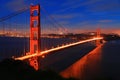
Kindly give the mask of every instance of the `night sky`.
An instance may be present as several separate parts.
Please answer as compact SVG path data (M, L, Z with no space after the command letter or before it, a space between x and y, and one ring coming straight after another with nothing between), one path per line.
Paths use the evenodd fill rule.
M107 33L116 33L120 34L120 0L0 0L0 18L8 15L14 12L23 8L28 7L35 4L40 3L41 6L43 10L41 10L41 20L42 32L45 33L49 33L51 29L51 31L59 29L59 31L62 31L63 26L65 30L65 31L69 32L78 33L90 31L94 31L99 27L101 28L102 32ZM12 25L12 29L21 29L21 25L23 30L24 27L24 31L25 30L29 28L29 11L26 11L26 12L10 19L3 22L0 22L0 28L2 31L3 26L2 26L4 22L7 25L3 25L7 28L7 27L10 28L10 24ZM49 17L50 16L52 16L56 21L56 22L62 26L59 28L59 25L55 25L50 21ZM46 13L44 11L45 9ZM49 13L49 16L48 15ZM46 21L47 20L49 21ZM55 29L52 29L53 28Z

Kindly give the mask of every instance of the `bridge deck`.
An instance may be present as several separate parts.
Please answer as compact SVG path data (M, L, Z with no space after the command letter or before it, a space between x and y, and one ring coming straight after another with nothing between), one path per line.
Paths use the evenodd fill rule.
M87 43L86 43L79 45L67 48L68 49L63 49L58 51L52 52L49 54L45 55L45 58L40 58L40 69L51 69L57 72L60 72L67 68L81 58L95 48L96 46L93 42L89 42Z
M66 48L80 44L92 41L104 39L101 37L97 38L94 38L81 41L74 43L73 43L66 45L58 47L44 51L40 52L42 53L37 53L33 54L20 57L14 59L19 60L23 60L36 56L41 56L45 54L49 54L48 53L56 51L62 49Z

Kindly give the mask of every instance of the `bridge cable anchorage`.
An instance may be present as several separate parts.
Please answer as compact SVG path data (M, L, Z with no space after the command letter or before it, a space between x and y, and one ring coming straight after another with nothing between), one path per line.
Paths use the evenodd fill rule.
M29 10L29 7L25 7L25 8L19 10L8 15L0 18L0 22L2 22L16 16L20 14L25 12L25 11Z

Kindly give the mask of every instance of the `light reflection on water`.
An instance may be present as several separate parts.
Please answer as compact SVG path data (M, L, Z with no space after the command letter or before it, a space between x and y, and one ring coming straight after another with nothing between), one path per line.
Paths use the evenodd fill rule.
M120 40L115 40L117 41L110 41L106 43L101 47L100 47L87 55L86 55L74 64L67 69L62 72L61 73L62 76L67 77L72 77L79 78L81 80L120 80Z
M62 76L67 78L72 77L77 78L81 80L93 80L94 77L94 79L99 76L101 72L100 71L101 57L101 47L102 45L98 47L83 57L78 61L62 72L60 73Z

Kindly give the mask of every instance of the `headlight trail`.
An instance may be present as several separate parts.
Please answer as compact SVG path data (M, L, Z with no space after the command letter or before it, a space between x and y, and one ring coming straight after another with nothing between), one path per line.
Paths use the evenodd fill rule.
M77 42L69 44L62 46L51 49L43 51L39 53L32 54L23 56L21 57L15 58L15 60L23 60L33 57L37 56L41 56L45 54L47 54L51 52L59 50L73 46L84 43L96 40L100 40L104 38L102 37L98 37L100 38L95 38L84 40Z

